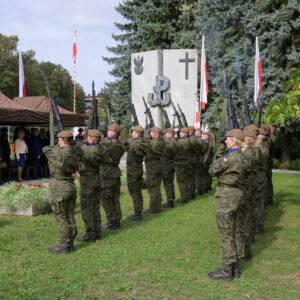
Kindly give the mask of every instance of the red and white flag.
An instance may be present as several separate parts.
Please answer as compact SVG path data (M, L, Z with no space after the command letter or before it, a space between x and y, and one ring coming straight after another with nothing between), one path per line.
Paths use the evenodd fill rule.
M26 97L26 88L25 83L24 68L23 64L22 55L21 51L19 51L19 97Z
M208 85L207 66L206 62L205 45L205 38L203 35L202 40L202 46L201 57L200 70L201 74L200 81L200 96L199 100L196 104L194 122L195 127L200 127L201 120L201 111L203 108L204 110L207 103Z
M76 31L75 29L73 44L73 59L75 65L76 63L77 50L76 37Z
M261 104L262 88L262 66L260 57L258 41L258 37L256 37L256 47L255 64L254 83L254 107L259 108L260 108Z

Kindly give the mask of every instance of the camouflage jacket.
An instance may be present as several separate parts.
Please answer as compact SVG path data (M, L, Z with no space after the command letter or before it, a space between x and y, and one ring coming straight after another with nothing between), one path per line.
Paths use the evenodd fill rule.
M43 148L43 151L46 156L48 160L49 167L50 173L50 179L49 186L50 190L54 190L61 189L62 191L73 190L74 186L72 175L78 168L82 155L81 149L77 146L69 146L61 148L57 146L47 146Z
M235 149L230 149L225 152L224 156L221 157L212 162L209 168L209 172L211 176L216 176L218 180L218 184L221 185L233 187L240 187L244 179L245 181L245 172L246 168L245 159L242 154L241 150L238 148L233 148Z
M178 149L177 142L175 138L170 138L172 139L164 139L165 145L163 154L161 158L162 162L168 164L171 162L174 162L175 157Z
M190 138L182 138L177 141L177 152L175 158L175 164L179 164L182 165L182 164L186 165L190 164L190 158L192 150L191 147L191 143L189 139Z
M121 171L119 167L120 160L124 153L126 149L124 145L119 139L115 139L111 140L105 139L104 141L99 144L103 147L103 148L105 152L102 157L103 159L100 169L101 180L102 182L107 179L117 178L121 177Z
M204 149L203 143L201 139L202 138L198 138L195 136L190 136L189 139L190 139L192 155L191 163L195 164L198 163L203 163L203 147Z
M137 139L133 139L128 141L127 150L128 153L127 156L126 164L127 168L127 176L136 177L144 176L143 175L143 159L147 152L147 144L143 138L139 138Z
M95 145L90 145L84 144L82 145L81 146L82 154L82 158L79 165L79 171L81 176L95 176L99 175L99 168L101 163L102 163L105 150L103 146L99 144Z
M147 148L147 153L145 159L145 163L148 164L155 164L160 163L161 159L162 156L164 152L165 142L161 139L151 139L148 141Z

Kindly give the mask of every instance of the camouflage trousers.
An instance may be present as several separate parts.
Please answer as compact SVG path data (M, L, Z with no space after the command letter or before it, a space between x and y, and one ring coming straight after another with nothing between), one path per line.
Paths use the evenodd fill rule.
M143 208L143 196L142 192L143 182L143 178L142 176L136 177L132 177L131 178L130 173L127 169L127 184L129 193L133 200L133 204L135 213L137 215L141 215Z
M198 194L203 194L204 184L203 167L203 163L202 161L197 163L196 168L194 171L195 181L196 189Z
M176 200L175 199L175 190L174 186L175 170L175 166L173 161L167 161L169 162L164 162L162 166L162 176L164 188L166 192L167 200L168 202Z
M243 193L239 188L229 187L224 187L218 186L215 193L216 201L216 216L217 224L222 244L222 264L223 268L227 271L231 270L232 264L239 261L239 260L243 255L244 245L244 241L239 224L241 220L240 209Z
M266 181L265 198L265 204L266 206L273 203L273 191L272 174L272 167L268 169L267 174Z
M73 191L69 191L63 192L55 190L50 189L51 195L51 208L54 214L58 226L59 244L65 246L72 246L77 234L76 222L75 221L74 214L76 202L76 189L75 184Z
M161 209L162 199L161 192L160 188L162 180L162 167L160 162L156 163L148 163L150 162L146 163L146 177L147 187L150 198L150 209L153 210L159 210Z
M202 180L203 192L207 192L211 187L212 182L212 178L209 173L209 164L207 163L205 163L202 170Z
M100 206L101 194L100 181L98 175L90 176L86 176L80 175L80 196L81 212L82 218L85 224L86 232L86 236L93 238L99 237L101 234L101 225Z
M122 217L122 213L120 203L120 190L121 182L120 184L120 179L119 177L117 178L105 179L105 185L101 187L101 194L102 204L105 211L108 222L109 223L119 223ZM104 180L102 180L102 185L104 181Z
M258 172L257 173L257 177L256 196L256 202L257 200L255 215L256 213L256 227L259 228L263 228L264 226L265 212L265 198L266 180L266 176L265 172L260 171Z
M179 187L180 193L180 197L182 201L188 202L189 198L189 188L190 172L190 168L189 164L175 164L176 179Z

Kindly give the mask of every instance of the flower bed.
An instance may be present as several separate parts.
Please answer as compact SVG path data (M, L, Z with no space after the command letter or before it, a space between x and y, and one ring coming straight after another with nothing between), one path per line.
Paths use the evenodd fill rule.
M16 183L12 182L14 183L9 183L0 188L0 214L25 215L35 215L50 211L50 195L48 187L40 184L31 184L28 186L21 184Z

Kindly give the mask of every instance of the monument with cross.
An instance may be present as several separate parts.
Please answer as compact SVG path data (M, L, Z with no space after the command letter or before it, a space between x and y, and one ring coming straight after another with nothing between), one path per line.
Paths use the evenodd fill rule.
M132 102L135 106L140 125L146 126L145 107L143 103L143 96L146 100L151 110L153 117L156 126L163 128L164 122L160 107L161 105L167 111L169 118L175 127L178 125L171 105L171 99L175 105L179 104L184 112L188 122L191 126L194 121L195 106L197 99L198 77L198 54L197 50L191 49L172 49L168 50L158 50L136 53L131 54L132 95Z

